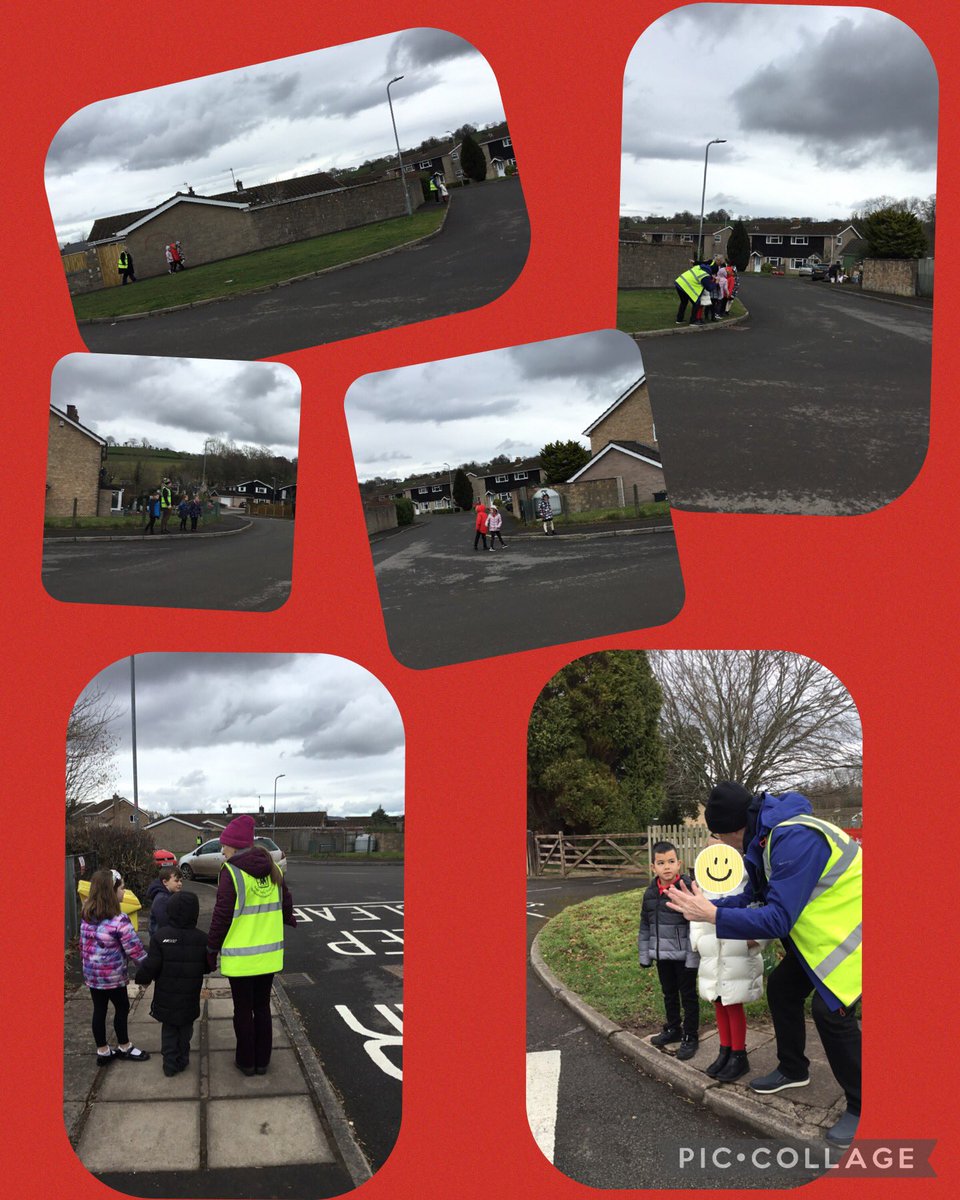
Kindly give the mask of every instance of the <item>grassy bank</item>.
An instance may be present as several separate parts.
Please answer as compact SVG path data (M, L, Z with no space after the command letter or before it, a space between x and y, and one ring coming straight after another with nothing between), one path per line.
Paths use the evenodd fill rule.
M308 855L312 860L323 861L337 861L350 862L356 864L367 863L404 862L404 851L375 851L368 853L363 852L355 853L339 853L333 852L327 853L321 852Z
M646 332L675 327L678 299L675 288L666 289L631 289L618 291L617 316L617 329L628 333ZM730 307L729 316L742 316L746 310L740 301L735 299Z
M557 524L570 525L598 523L606 521L620 521L637 518L647 518L659 516L670 516L670 502L649 502L639 506L639 511L632 505L621 508L599 509L570 514L562 514L554 520Z
M612 896L600 897L569 907L546 924L540 934L539 946L545 962L567 987L578 994L591 1006L626 1028L645 1033L663 1024L663 1003L656 968L641 969L638 964L637 938L642 887ZM748 1021L768 1018L766 999L746 1005ZM714 1006L701 1000L701 1025L714 1024ZM777 959L779 943L768 946L764 953L769 970Z
M207 299L238 295L316 271L346 263L393 248L431 233L439 227L445 208L424 206L409 217L402 217L195 267L177 273L142 280L132 285L112 287L72 298L77 320L125 315L192 303Z
M77 528L102 530L106 532L113 530L122 530L133 532L142 530L147 523L147 517L142 513L135 516L125 516L118 514L112 514L108 516L93 516L79 517L75 520L71 517L47 517L44 522L44 529L70 529ZM220 513L203 513L202 525L207 526L219 521ZM174 509L171 524L175 519L179 527L179 517Z

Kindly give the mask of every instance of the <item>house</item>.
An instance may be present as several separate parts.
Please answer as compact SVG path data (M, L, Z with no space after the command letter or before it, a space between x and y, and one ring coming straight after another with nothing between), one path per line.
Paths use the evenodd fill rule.
M403 481L393 496L397 498L405 497L411 500L416 514L445 509L451 509L453 504L450 475L446 477L425 476Z
M487 161L487 179L504 177L507 173L508 168L515 169L517 164L510 134L506 122L474 135Z
M656 445L657 439L645 373L627 387L600 416L582 432L590 438L591 455L598 455L609 442L622 438L626 438Z
M143 827L152 837L156 847L166 849L178 856L188 853L196 848L198 836L202 842L216 838L231 818L227 816L221 817L212 817L205 814L189 813L178 813L166 816L150 822Z
M76 819L95 824L123 828L137 824L137 810L129 800L115 793L109 799L83 804L74 815ZM141 809L139 816L139 824L144 827L145 815Z
M105 474L106 441L80 423L76 406L69 403L64 411L50 403L46 487L45 517L72 517L75 509L78 517L106 515L111 509L111 490L104 485Z
M815 222L802 222L798 220L763 219L745 222L751 248L747 271L760 272L765 264L789 274L807 265L836 262L842 258L845 246L861 237L853 223L841 221Z
M636 497L641 504L666 498L661 456L658 449L634 440L619 439L610 442L582 468L567 481L568 485L603 480L616 480L618 507L626 507L634 501L634 486L637 490Z
M218 489L211 489L210 495L217 499L221 508L234 511L249 509L259 504L273 502L274 490L271 484L258 479L251 479L232 486Z
M510 501L512 492L523 489L535 489L541 485L544 480L544 474L539 457L529 460L501 466L492 469L481 477L473 473L468 473L476 501L484 500L489 496L504 502Z

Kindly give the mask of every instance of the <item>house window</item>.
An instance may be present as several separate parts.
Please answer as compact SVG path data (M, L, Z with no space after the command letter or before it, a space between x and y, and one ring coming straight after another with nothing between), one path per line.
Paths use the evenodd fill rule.
M420 494L424 494L427 493L428 489L427 487L421 487L417 490Z
M771 235L766 238L767 244L775 244L777 245L782 244L782 237L778 235Z
M767 259L771 266L778 267L781 265L781 259L778 257L771 257Z
M418 165L419 169L429 169L432 165L432 160L421 161Z
M503 147L512 146L512 140L510 136L505 136L501 139Z
M515 481L526 480L528 477L528 473L525 471L518 471L514 473Z
M694 239L693 234L682 234L680 240L684 243L693 243Z
M237 487L237 492L240 493L245 493L247 489L245 485L242 485Z
M794 258L792 261L792 268L797 269L806 265L808 260L805 258Z
M718 244L722 239L722 235L719 233L715 233L713 236L713 241Z
M808 236L791 236L791 245L798 246L804 246L808 245Z
M507 482L509 476L505 475L497 475L494 482L499 483Z
M442 486L440 485L435 485L431 487L432 492L441 492L442 490Z
M269 490L265 487L256 486L255 491L258 494L266 494Z
M836 245L838 249L842 246L843 242L843 235L839 233L836 237Z

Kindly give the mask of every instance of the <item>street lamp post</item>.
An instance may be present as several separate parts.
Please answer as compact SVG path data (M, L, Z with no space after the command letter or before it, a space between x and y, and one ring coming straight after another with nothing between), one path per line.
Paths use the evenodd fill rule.
M277 793L277 783L279 779L285 777L285 774L280 774L275 777L274 784L273 820L273 826L274 840L276 836L276 815Z
M413 215L405 178L404 168L390 91L390 87L395 83L403 79L402 75L391 80L388 84L386 89L395 139L401 182L403 187L406 211L407 216Z
M216 438L209 438L205 439L203 447L203 460L202 475L201 492L205 493L206 489L206 464L207 446L212 442L216 441Z
M454 160L454 153L456 145L456 137L455 132L451 130L444 131L449 134L451 138L451 147L449 155L451 163L454 167L455 178L459 181L463 179L463 173L460 164L459 154Z
M442 465L446 467L448 471L449 505L451 512L453 511L453 506L454 502L453 497L453 489L452 470L449 463L443 461Z
M726 142L726 139L716 138L707 143L705 150L703 181L699 228L697 250L697 256L698 260L702 260L702 235L704 215L705 195L709 149L712 144L721 144Z

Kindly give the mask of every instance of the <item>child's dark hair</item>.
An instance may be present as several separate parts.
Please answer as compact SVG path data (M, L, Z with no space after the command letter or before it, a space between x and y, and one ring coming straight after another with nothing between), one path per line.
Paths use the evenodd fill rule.
M658 841L652 846L651 854L654 861L658 854L666 854L671 852L678 854L676 845L668 841Z
M182 874L179 866L173 865L165 865L159 870L158 877L163 883L173 878L182 878Z

